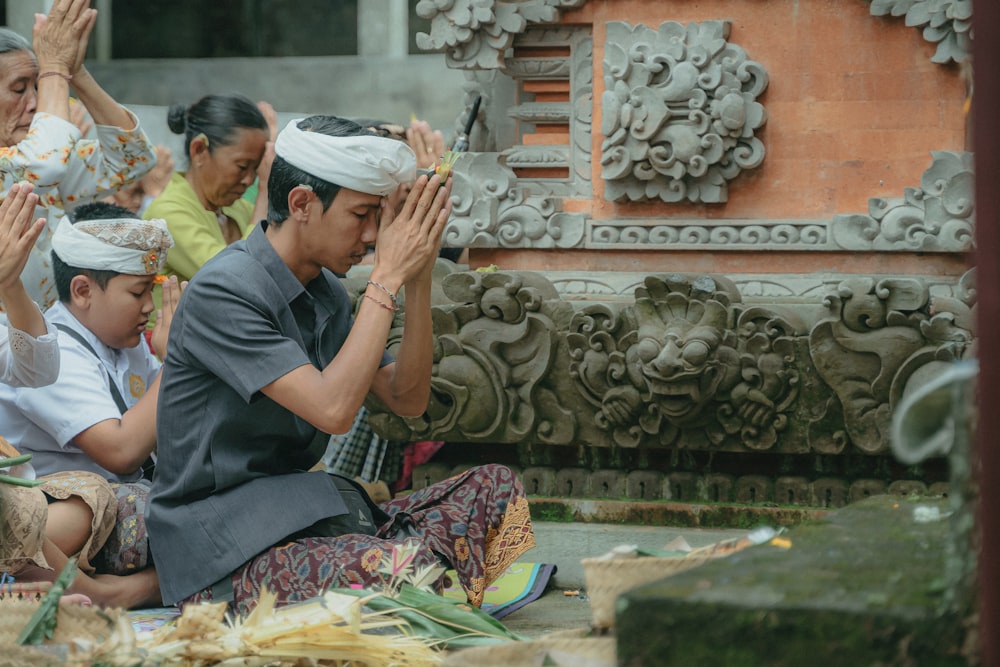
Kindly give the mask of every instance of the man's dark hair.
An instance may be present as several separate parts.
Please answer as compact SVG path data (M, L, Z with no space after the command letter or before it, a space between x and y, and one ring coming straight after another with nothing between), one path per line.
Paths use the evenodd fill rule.
M95 282L102 290L106 289L110 280L120 274L114 271L106 270L98 270L75 267L66 264L52 249L51 254L55 283L59 300L68 303L71 299L71 290L70 285L73 278L78 275L86 276ZM90 220L124 218L141 219L135 213L118 205L100 201L79 206L74 211L67 214L73 224L81 221Z
M319 199L322 205L322 210L326 211L332 203L341 186L320 179L290 164L282 158L276 155L273 161L268 181L268 223L277 226L289 217L287 198L290 191L300 185L308 185ZM336 137L346 137L368 135L378 136L372 130L349 119L326 115L316 115L305 118L297 126L302 130L317 132Z

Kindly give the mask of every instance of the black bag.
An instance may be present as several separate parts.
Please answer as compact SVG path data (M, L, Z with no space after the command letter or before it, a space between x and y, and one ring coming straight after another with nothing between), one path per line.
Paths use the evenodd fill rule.
M347 512L338 516L328 517L317 522L296 534L302 537L334 537L347 534L358 534L375 535L379 527L390 519L389 515L375 504L362 486L352 479L337 474L329 473L347 508Z

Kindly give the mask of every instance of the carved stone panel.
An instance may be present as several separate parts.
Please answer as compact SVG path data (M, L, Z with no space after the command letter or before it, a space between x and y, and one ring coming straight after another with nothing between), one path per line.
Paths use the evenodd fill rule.
M768 85L767 73L760 64L748 59L743 48L728 42L731 24L727 21L706 21L686 25L666 21L655 30L642 25L634 26L621 22L608 22L603 65L606 89L602 97L602 177L605 183L605 197L612 201L634 201L651 200L717 203L728 201L728 183L743 171L760 166L766 150L754 133L767 121L764 107L756 101Z
M547 278L530 272L465 272L446 275L441 285L452 304L434 307L435 354L431 405L421 418L399 418L372 404L372 425L382 436L400 440L440 439L458 442L527 443L686 450L765 451L781 454L888 453L889 414L900 399L951 362L970 353L975 299L971 272L946 295L923 279L856 277L840 281L826 294L825 313L791 304L744 303L735 282L718 275L648 275L636 288L633 302L574 305L562 299Z
M506 1L480 0L419 0L416 9L418 16L431 21L430 33L418 33L416 39L418 47L425 50L444 50L450 68L502 68L505 51L510 47L515 36L533 24L558 22L561 10L581 6L586 0L528 0Z
M961 62L967 59L971 53L972 29L972 0L871 0L870 13L875 16L905 16L906 25L920 28L926 41L937 44L937 49L931 61L937 63Z
M835 247L850 250L876 250L962 252L970 249L973 239L974 187L973 154L966 152L932 151L932 166L922 175L920 188L906 188L902 199L872 198L869 204L869 215L852 214L835 216L830 227Z

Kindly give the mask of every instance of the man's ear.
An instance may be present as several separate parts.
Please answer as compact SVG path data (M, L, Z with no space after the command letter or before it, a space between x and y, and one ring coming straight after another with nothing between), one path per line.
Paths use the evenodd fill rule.
M81 274L77 274L71 279L70 286L70 301L76 308L85 309L89 308L93 290L97 287L90 278Z
M289 192L287 200L288 204L289 218L305 222L309 215L309 206L313 203L319 203L318 199L314 194L310 187L302 185L298 185Z

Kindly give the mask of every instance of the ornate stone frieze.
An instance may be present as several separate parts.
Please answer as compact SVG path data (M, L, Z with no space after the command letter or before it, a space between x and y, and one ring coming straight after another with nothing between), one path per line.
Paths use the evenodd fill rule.
M678 445L684 431L695 431L701 440L717 446L728 438L751 450L771 449L788 423L788 412L797 397L798 374L795 364L794 327L775 313L758 308L738 309L733 304L739 297L734 286L706 276L692 280L679 276L662 277L650 276L636 292L635 304L616 315L603 306L586 307L575 315L567 341L570 355L570 377L577 389L594 408L594 419L600 430L608 432L615 445L626 447L653 444L664 447Z
M965 60L971 55L972 27L972 0L871 0L870 11L873 16L905 16L906 25L921 29L924 39L938 46L931 60L936 63L961 62Z
M973 243L974 205L974 193L973 154L964 152L934 151L932 166L922 175L920 188L907 188L902 199L874 198L870 200L869 215L837 215L831 223L831 235L836 247L851 250L881 250L963 252L969 249Z
M515 443L527 441L569 445L575 437L576 416L564 406L551 382L560 376L558 346L559 336L570 318L572 307L559 301L551 285L538 274L479 273L467 272L448 276L442 285L446 295L460 304L452 309L434 309L435 352L430 406L423 417L402 419L383 412L372 416L373 427L398 439L448 439Z
M725 245L727 250L744 248L753 250L798 248L825 249L828 245L828 222L812 220L791 220L731 219L727 220L641 219L620 218L612 220L591 221L587 244L588 248L618 248L624 246L646 247L668 245L672 248L707 249L712 246Z
M924 383L951 362L964 357L972 341L973 303L957 299L933 299L924 281L911 278L874 279L866 277L846 279L825 301L830 315L817 323L809 333L809 351L817 373L839 398L836 405L830 402L834 422L843 424L846 434L841 438L867 453L876 454L888 452L891 414L903 395ZM815 424L828 423L832 413L816 411L814 415ZM974 290L965 290L967 297L974 298Z
M830 251L949 252L965 252L971 248L974 234L973 154L963 152L933 151L931 165L921 177L920 187L906 188L902 198L872 198L869 202L869 214L840 214L831 220L697 219L620 218L589 221L585 244L587 248L605 248L646 250L667 245L672 249L708 250L723 245L727 251L794 250Z
M449 67L494 69L503 67L505 52L511 45L515 36L523 32L532 24L557 22L562 9L580 7L586 0L517 0L508 2L493 0L419 0L416 9L418 16L431 21L430 33L418 33L416 37L417 46L424 50L444 50Z
M938 373L942 366L967 355L971 349L975 294L972 272L950 287L918 278L861 276L839 281L805 308L799 298L745 301L734 281L717 275L646 275L634 290L634 300L596 299L583 303L564 300L545 276L525 272L458 272L445 274L440 282L447 301L433 308L435 346L431 404L422 418L399 418L371 403L373 427L383 436L401 440L439 439L460 442L571 444L610 447L838 455L850 449L870 455L888 452L889 415L900 399ZM400 320L390 337L390 349L399 344Z
M760 166L766 151L754 132L766 122L766 112L757 99L767 87L768 76L762 65L750 60L742 47L729 43L730 21L706 21L686 25L664 21L657 30L615 21L606 24L607 38L603 66L606 89L602 97L602 177L605 183L605 197L611 201L653 200L716 203L728 201L728 184L742 172Z

